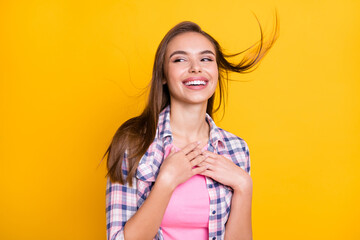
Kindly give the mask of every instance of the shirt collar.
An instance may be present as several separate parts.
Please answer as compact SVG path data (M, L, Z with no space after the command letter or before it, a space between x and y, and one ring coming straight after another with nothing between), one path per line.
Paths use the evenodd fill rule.
M225 146L225 140L224 140L219 128L218 128L213 120L210 116L210 115L206 113L206 119L210 127L210 136L209 141L213 148L215 148L218 153L219 151L219 147L222 148L226 147Z
M163 140L168 137L169 137L170 142L172 142L172 134L170 124L170 105L169 105L163 109L160 114L158 120L157 133L156 135L158 139Z

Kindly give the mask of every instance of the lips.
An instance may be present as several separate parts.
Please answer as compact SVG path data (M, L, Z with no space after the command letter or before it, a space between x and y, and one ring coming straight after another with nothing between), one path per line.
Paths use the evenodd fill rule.
M187 86L206 86L208 82L208 79L204 77L192 77L185 79L183 82L184 85Z
M207 78L203 77L192 77L185 79L182 83L184 84L187 89L196 90L201 90L207 87L209 80Z

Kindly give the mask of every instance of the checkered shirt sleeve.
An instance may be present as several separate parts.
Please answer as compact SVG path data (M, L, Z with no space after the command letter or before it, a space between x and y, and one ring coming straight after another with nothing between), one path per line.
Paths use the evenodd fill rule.
M112 183L108 177L106 192L106 208L107 230L107 240L124 240L124 227L126 223L137 211L142 205L150 193L152 185L155 180L154 170L155 166L160 167L159 159L162 159L163 154L162 152L162 148L155 140L149 147L148 151L142 157L138 165L136 173L133 178L133 183L131 187L127 182L123 185L119 183ZM128 172L127 168L128 160L125 153L123 164L122 162L122 171L124 180L128 176ZM154 239L163 239L160 228Z
M134 215L137 210L137 184L136 179L134 176L132 188L128 183L123 185L119 183L115 183L111 182L109 178L107 179L106 196L106 211L107 233L107 240L124 240L124 227L126 222ZM125 153L125 160L122 164L122 172L125 180L128 174L127 167L127 159Z

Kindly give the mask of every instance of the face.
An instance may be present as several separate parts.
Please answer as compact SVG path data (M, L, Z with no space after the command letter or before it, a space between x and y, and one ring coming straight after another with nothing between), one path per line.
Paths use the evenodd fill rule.
M166 78L163 83L168 85L172 104L176 103L185 104L206 104L208 99L214 94L218 80L218 68L215 53L215 49L212 43L204 36L199 33L193 32L188 32L177 35L169 42L166 52L164 66Z

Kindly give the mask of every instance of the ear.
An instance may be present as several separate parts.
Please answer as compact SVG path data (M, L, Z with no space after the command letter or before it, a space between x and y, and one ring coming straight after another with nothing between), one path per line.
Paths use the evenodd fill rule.
M167 83L165 79L163 79L162 82L163 86L164 85Z

